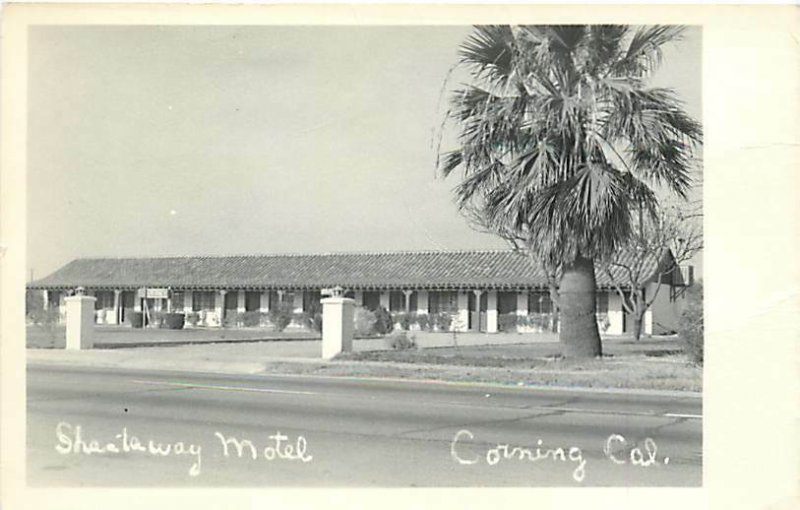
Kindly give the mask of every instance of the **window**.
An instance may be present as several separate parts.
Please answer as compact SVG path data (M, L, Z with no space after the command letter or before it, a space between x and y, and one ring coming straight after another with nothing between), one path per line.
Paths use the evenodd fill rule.
M61 291L48 291L48 307L52 309L53 308L58 308L62 304L63 298Z
M215 307L215 293L212 291L195 291L192 295L192 311L213 311Z
M545 314L552 313L552 302L548 291L538 291L529 293L528 308L528 314Z
M458 309L457 291L431 291L429 294L429 314L435 314L443 312L452 313L456 313Z
M390 291L390 311L395 312L401 312L405 311L405 294L401 291Z
M303 295L303 310L310 312L321 310L321 293L318 291L306 291Z
M516 313L517 309L517 293L513 292L497 292L497 309L499 314Z
M597 291L596 296L596 313L601 314L608 314L608 307L609 295L607 291Z
M185 295L183 291L172 292L171 305L173 311L182 311L184 307Z
M295 291L293 292L288 292L284 294L284 302L290 304L294 310L295 309L303 306L303 299L304 291Z
M277 291L273 290L269 292L268 303L270 311L271 310L277 309L280 303L279 294Z
M224 302L224 306L225 310L238 310L238 303L239 291L233 290L235 291L228 291L225 295Z
M377 291L363 291L362 298L363 306L369 310L375 311L379 308L380 304L380 293Z
M245 311L248 312L259 311L261 306L261 292L253 291L245 291Z
M96 291L94 297L96 298L95 305L95 310L108 309L114 309L114 291Z

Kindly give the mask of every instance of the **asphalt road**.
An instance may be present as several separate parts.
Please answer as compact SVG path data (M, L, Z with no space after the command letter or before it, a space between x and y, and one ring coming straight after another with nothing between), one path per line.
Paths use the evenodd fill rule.
M128 487L171 486L319 486L439 487L548 486L699 486L702 482L702 406L699 398L544 390L524 388L292 376L240 376L35 366L28 366L28 484L35 486L124 486Z

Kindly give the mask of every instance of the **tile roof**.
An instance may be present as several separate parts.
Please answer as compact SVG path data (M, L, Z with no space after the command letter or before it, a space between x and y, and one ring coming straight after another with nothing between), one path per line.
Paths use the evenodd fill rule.
M84 258L74 260L48 276L29 284L28 288L66 289L81 286L88 288L112 288L167 287L193 289L281 289L324 288L338 285L348 289L412 288L493 288L522 289L546 287L546 280L540 270L532 265L527 257L509 250L489 251L445 251L366 253L340 253L293 255L209 256L136 258ZM598 285L607 285L607 278L598 272Z

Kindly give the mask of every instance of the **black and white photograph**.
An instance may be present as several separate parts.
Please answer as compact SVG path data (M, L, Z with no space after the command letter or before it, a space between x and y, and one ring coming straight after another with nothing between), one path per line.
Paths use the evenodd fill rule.
M536 488L702 488L706 485L708 308L704 306L705 282L719 275L705 248L715 242L708 234L707 174L706 87L706 29L702 23L590 23L466 22L252 23L194 23L165 17L145 23L31 23L25 33L24 437L24 483L29 489Z

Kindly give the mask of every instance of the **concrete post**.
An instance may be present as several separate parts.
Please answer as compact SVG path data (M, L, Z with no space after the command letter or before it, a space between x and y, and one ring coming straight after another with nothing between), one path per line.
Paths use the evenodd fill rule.
M486 325L486 329L487 333L496 333L498 330L498 321L497 298L497 290L489 290L487 296Z
M67 319L66 328L66 349L71 350L92 349L94 342L93 336L94 330L94 309L96 298L90 296L78 295L65 298Z
M43 309L44 311L48 311L49 307L49 297L48 290L44 289L46 290L42 290L43 304Z
M352 351L352 344L354 328L353 324L355 300L338 296L321 299L323 310L322 359L331 359L339 353Z

